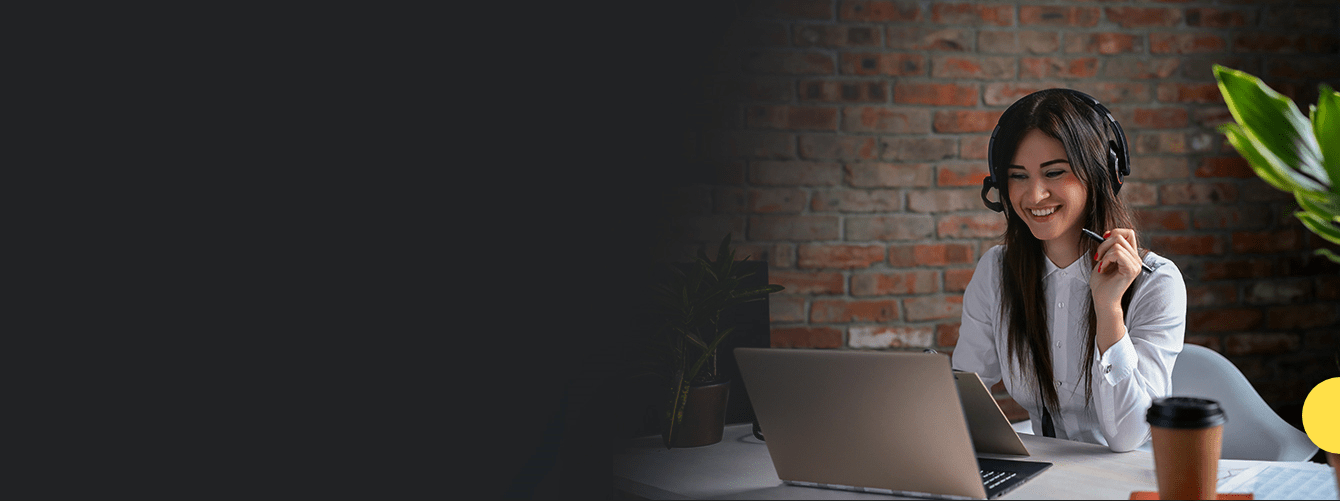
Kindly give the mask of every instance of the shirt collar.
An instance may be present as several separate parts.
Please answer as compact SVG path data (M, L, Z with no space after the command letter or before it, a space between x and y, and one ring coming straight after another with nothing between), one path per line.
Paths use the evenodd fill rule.
M1046 279L1055 273L1059 273L1059 276L1073 278L1087 282L1090 276L1092 266L1088 266L1092 260L1091 253L1085 253L1065 268L1061 268L1055 265L1049 257L1043 256L1045 268L1043 278Z

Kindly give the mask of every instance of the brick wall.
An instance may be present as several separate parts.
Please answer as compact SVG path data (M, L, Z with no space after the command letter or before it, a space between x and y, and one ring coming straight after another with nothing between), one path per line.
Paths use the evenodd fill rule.
M1005 219L983 207L978 196L990 131L1005 107L1032 90L1067 86L1093 95L1110 108L1128 135L1133 171L1121 195L1136 210L1148 248L1173 260L1184 274L1189 298L1187 341L1216 349L1237 364L1280 415L1301 427L1301 403L1315 383L1340 373L1331 358L1340 342L1340 268L1310 253L1327 244L1296 222L1292 197L1261 182L1214 127L1231 119L1211 75L1214 62L1260 76L1305 107L1315 101L1319 81L1340 89L1340 5L1331 0L1289 1L1214 0L1077 2L1041 1L964 2L783 0L708 4L676 34L689 48L676 83L675 150L666 153L686 175L664 192L665 225L656 260L678 260L732 232L745 252L769 261L771 281L787 288L771 298L772 344L779 347L846 349L954 349L964 290L981 253L999 241Z

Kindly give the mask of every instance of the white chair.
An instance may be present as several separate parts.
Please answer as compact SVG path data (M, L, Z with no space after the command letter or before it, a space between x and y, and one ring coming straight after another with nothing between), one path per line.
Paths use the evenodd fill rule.
M1226 414L1227 421L1224 426L1221 458L1226 459L1285 461L1308 461L1320 450L1308 436L1279 417L1265 402L1243 374L1231 361L1213 350L1195 344L1184 344L1183 349L1176 359L1172 376L1172 396L1198 397L1217 401ZM1147 443L1140 449L1151 450L1151 444Z

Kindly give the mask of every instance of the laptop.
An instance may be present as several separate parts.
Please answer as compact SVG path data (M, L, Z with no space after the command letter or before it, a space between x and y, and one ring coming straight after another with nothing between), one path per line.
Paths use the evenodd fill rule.
M1044 462L977 458L959 389L968 389L974 406L979 406L981 396L991 397L979 377L972 373L954 373L945 355L927 353L739 347L733 350L777 475L785 484L894 495L943 499L991 499L1007 493L1052 465ZM993 413L982 419L1004 421L1005 428L988 424L982 434L1014 434L1013 441L1003 437L977 441L995 450L1013 450L1005 454L1028 453L992 398Z

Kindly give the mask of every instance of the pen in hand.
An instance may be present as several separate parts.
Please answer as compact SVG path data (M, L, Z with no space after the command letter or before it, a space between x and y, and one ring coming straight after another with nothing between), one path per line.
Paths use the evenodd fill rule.
M1085 228L1081 228L1082 233L1099 243L1106 241L1103 237L1096 233L1092 231ZM1155 271L1152 268L1143 262L1141 262L1141 266L1144 271L1152 273Z

